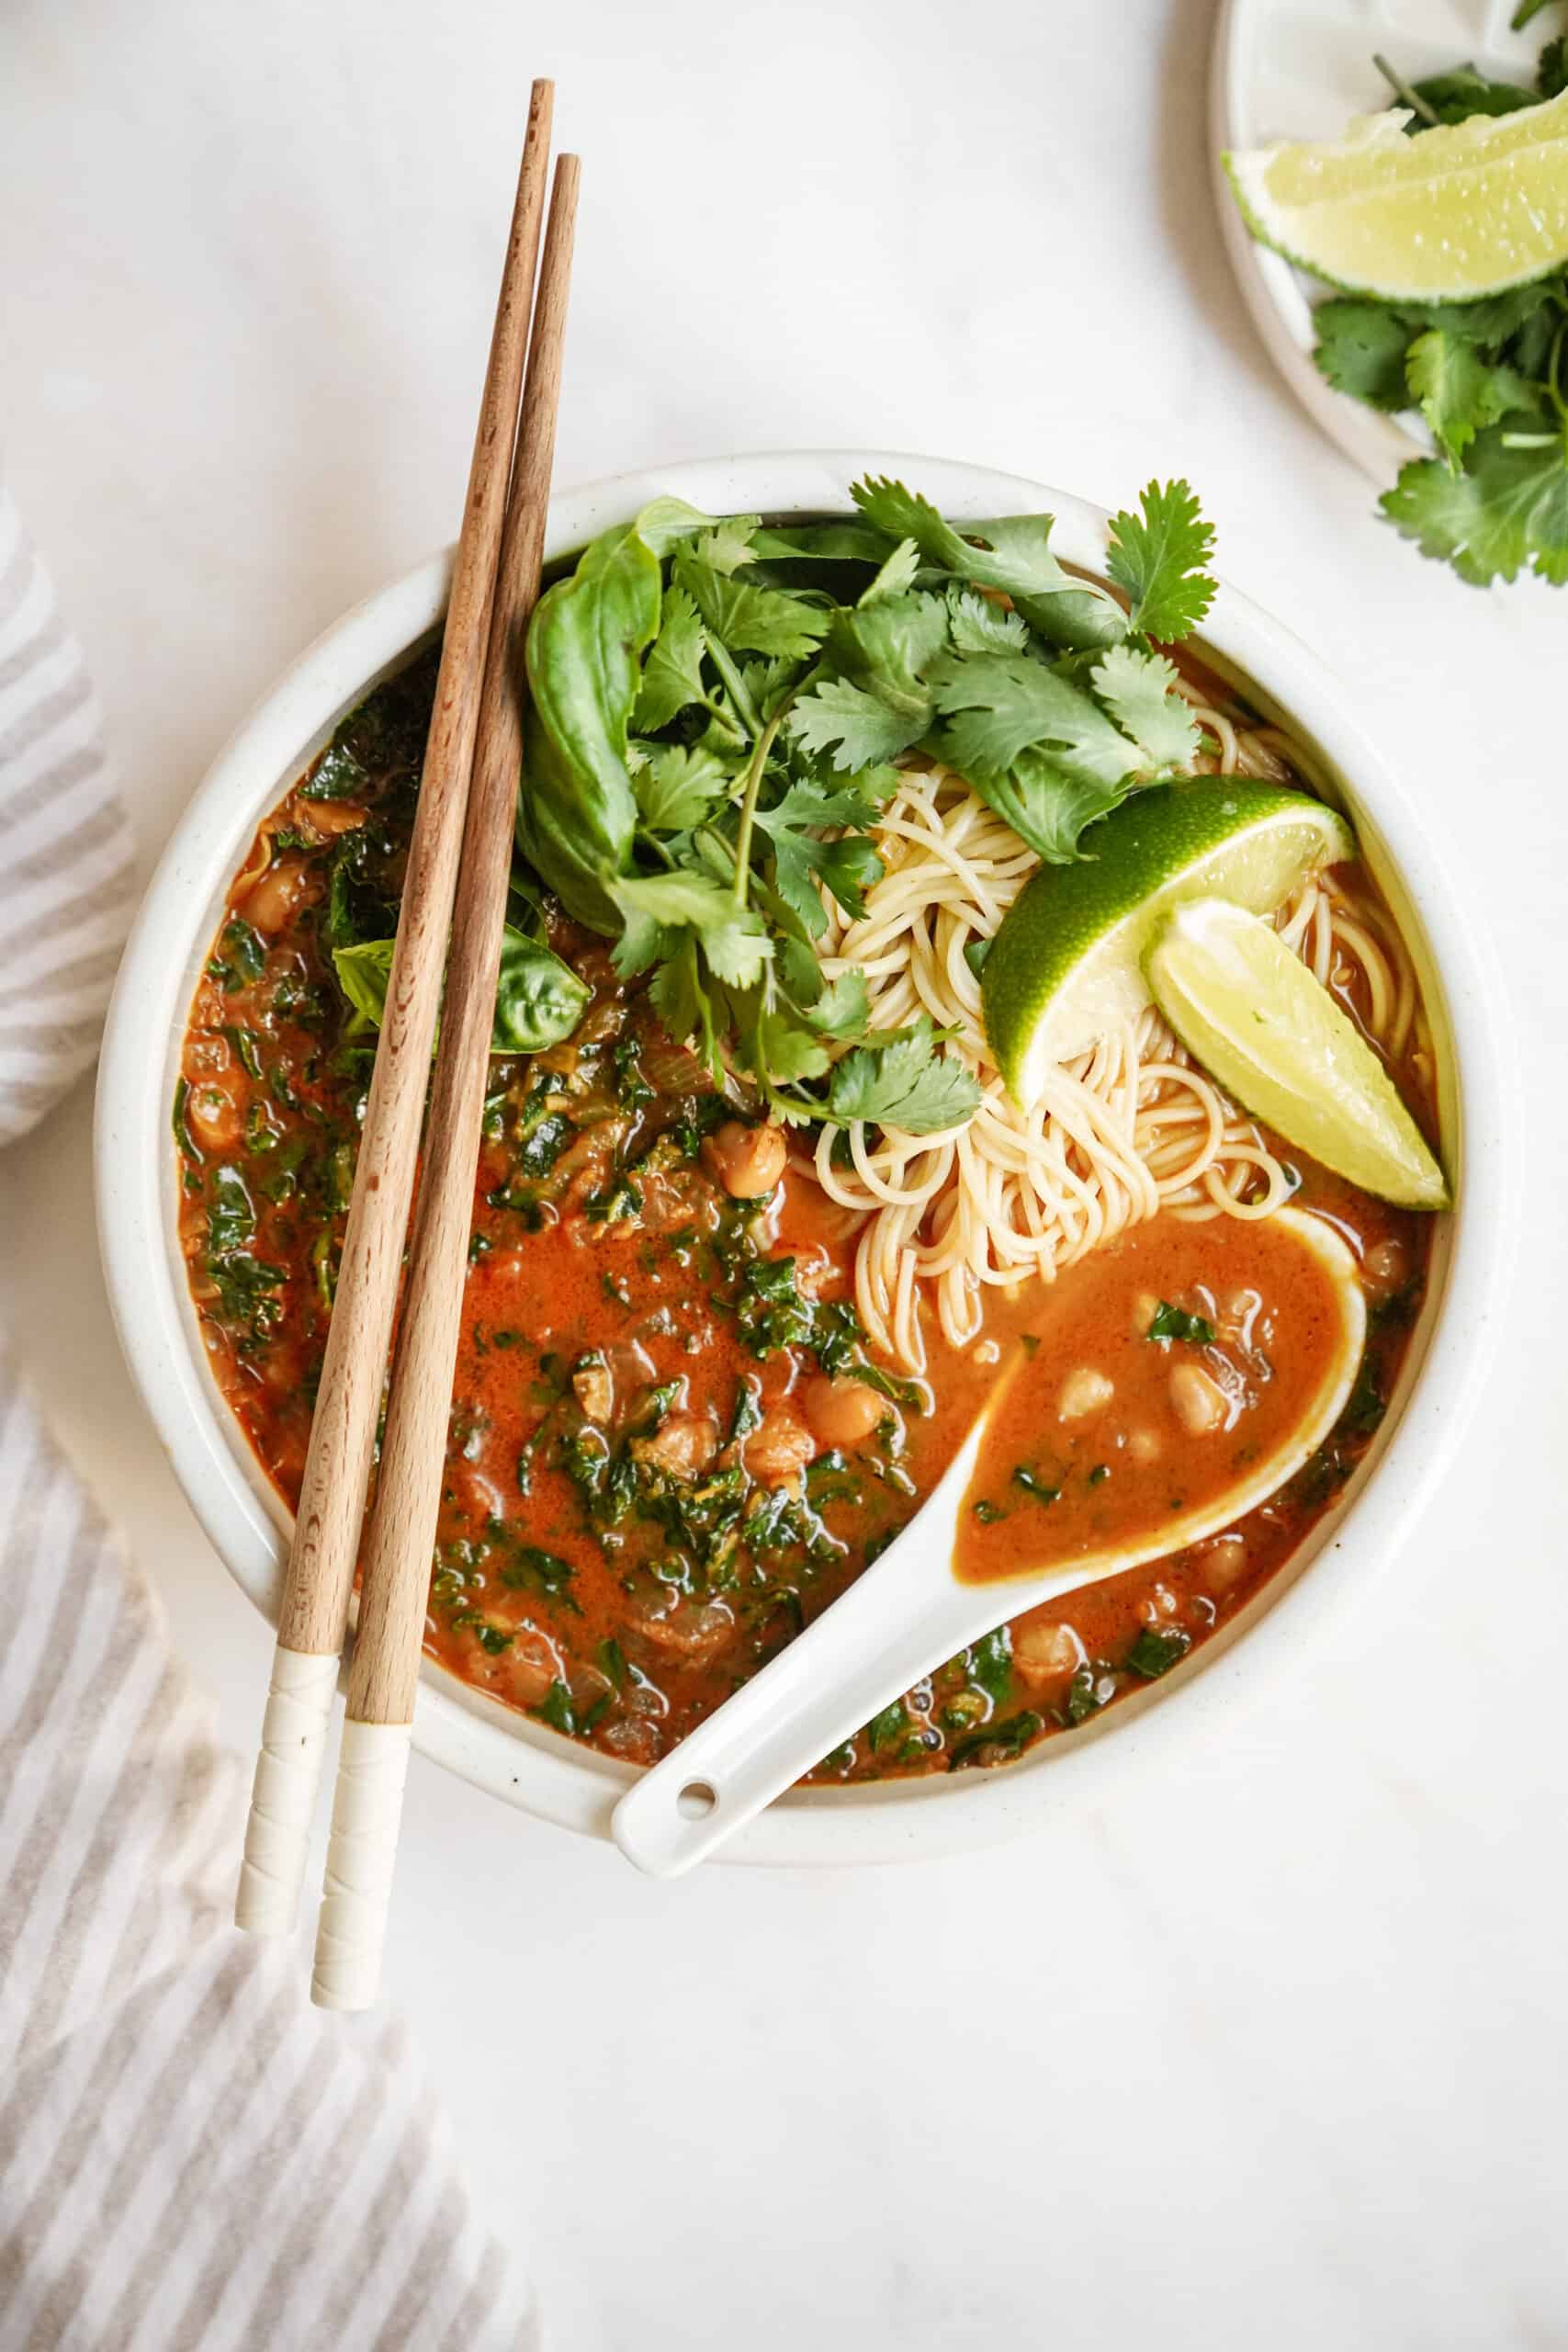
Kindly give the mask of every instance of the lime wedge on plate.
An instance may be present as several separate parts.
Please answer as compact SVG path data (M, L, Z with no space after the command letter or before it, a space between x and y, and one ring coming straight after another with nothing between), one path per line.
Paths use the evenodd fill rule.
M1394 301L1461 301L1496 293L1552 271L1568 262L1568 91L1547 102L1502 116L1479 116L1406 137L1400 111L1358 119L1342 141L1275 145L1224 155L1224 162L1248 227L1256 237L1297 265L1343 289Z
M1042 866L1007 915L981 970L985 1028L992 1055L1015 1099L1026 1104L1037 1097L1050 1067L1081 1053L1111 1027L1134 1018L1151 1001L1140 960L1169 909L1186 899L1222 896L1258 914L1272 912L1311 871L1356 856L1355 839L1340 816L1306 794L1247 780L1209 778L1140 790L1086 835L1091 854L1072 865Z
M1271 927L1232 903L1208 898L1172 910L1144 958L1150 985L1162 1013L1194 1057L1246 1108L1293 1145L1368 1193L1412 1209L1438 1210L1451 1204L1447 1181L1383 1066L1345 1012Z

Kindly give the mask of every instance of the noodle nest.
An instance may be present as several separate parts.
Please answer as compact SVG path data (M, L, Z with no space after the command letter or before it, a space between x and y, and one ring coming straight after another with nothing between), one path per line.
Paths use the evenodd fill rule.
M856 1305L872 1341L917 1374L925 1368L927 1313L933 1311L949 1345L983 1353L987 1295L1056 1272L1123 1230L1165 1210L1185 1217L1267 1218L1289 1199L1295 1182L1257 1127L1193 1062L1153 1007L1053 1073L1040 1099L1025 1112L1011 1099L986 1049L979 980L964 951L994 935L1039 860L962 779L938 764L910 766L874 834L886 868L854 921L828 901L829 930L820 945L825 978L863 973L874 1030L896 1029L923 1014L955 1033L946 1048L976 1076L982 1097L971 1121L943 1134L917 1136L860 1125L823 1131L807 1168L831 1200L863 1218L855 1256ZM1276 916L1279 931L1322 982L1354 1001L1369 1031L1392 1061L1406 1049L1418 1012L1409 959L1382 909L1323 876L1308 879ZM1303 756L1283 734L1213 707L1187 689L1209 746L1193 769L1296 783Z

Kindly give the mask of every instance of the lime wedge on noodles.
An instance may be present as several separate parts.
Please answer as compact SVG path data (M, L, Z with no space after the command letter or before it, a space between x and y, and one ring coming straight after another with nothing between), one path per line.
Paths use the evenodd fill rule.
M1258 914L1272 912L1309 873L1356 855L1355 839L1340 816L1306 794L1252 781L1209 778L1139 791L1084 836L1089 854L1073 865L1042 866L1007 915L982 968L985 1026L992 1055L1015 1099L1026 1104L1036 1099L1051 1066L1082 1052L1111 1028L1135 1018L1151 1000L1140 959L1170 908L1187 899L1221 895Z
M1365 1191L1411 1209L1438 1210L1450 1204L1447 1181L1381 1061L1339 1006L1269 925L1225 900L1210 898L1173 909L1146 953L1145 970L1158 1007L1190 1053L1246 1108L1293 1145Z
M1255 236L1305 269L1344 289L1395 301L1461 301L1495 293L1555 270L1568 261L1568 90L1544 104L1404 135L1400 111L1359 119L1339 142L1280 144L1225 155L1224 164L1247 225Z

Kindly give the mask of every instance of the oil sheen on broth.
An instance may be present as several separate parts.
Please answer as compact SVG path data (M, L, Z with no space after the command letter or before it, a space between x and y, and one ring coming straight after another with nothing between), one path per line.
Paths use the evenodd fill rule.
M432 1657L491 1696L620 1758L651 1762L780 1649L895 1537L950 1459L1010 1350L1033 1357L988 1446L963 1552L965 1575L993 1576L1048 1523L1055 1544L1082 1544L1171 1487L1221 1477L1248 1414L1288 1409L1292 1368L1277 1330L1292 1310L1265 1226L1161 1218L988 1308L985 1361L935 1340L918 1385L864 1350L850 1300L856 1222L793 1162L761 1199L774 1146L713 1091L702 1065L661 1033L642 994L615 979L604 941L558 923L551 939L593 990L573 1038L533 1056L493 1057L425 1646ZM192 1006L175 1112L184 1248L210 1364L266 1474L290 1506L298 1496L375 1042L335 983L332 947L392 933L434 673L428 653L378 688L262 828L235 887ZM1168 1669L1273 1577L1337 1492L1378 1425L1424 1291L1431 1221L1386 1206L1293 1155L1300 1204L1333 1217L1359 1257L1371 1315L1368 1351L1342 1422L1302 1474L1223 1535L1023 1617L948 1663L825 1760L817 1777L843 1781L1001 1763ZM1417 1069L1394 1073L1430 1127Z

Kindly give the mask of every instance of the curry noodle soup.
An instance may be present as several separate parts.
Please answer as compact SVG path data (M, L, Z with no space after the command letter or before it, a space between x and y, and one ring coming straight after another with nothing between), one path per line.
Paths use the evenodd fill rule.
M999 1379L1010 1379L969 1489L957 1572L983 1579L1089 1552L1217 1492L1287 1430L1323 1362L1326 1277L1269 1216L1284 1200L1332 1221L1356 1257L1369 1306L1369 1340L1348 1410L1304 1471L1224 1532L1019 1619L942 1667L820 1764L818 1780L849 1781L1004 1763L1162 1674L1249 1602L1331 1504L1376 1430L1423 1298L1434 1218L1374 1198L1256 1125L1196 1068L1154 1011L1069 1067L1043 1107L1010 1104L979 1035L976 942L991 936L1039 860L948 764L916 748L898 757L852 888L823 890L822 968L867 976L873 1038L942 1001L906 982L924 954L969 1024L946 1048L980 1105L966 1124L904 1135L891 1120L788 1125L750 1074L665 1026L670 1000L549 891L534 901L532 948L502 972L425 1648L461 1679L568 1736L638 1764L657 1759L835 1599L909 1520ZM298 1493L348 1203L435 673L428 649L376 689L263 824L230 898L191 1008L174 1117L190 1286L212 1370L267 1476L290 1507ZM1430 1051L1411 968L1386 906L1359 863L1312 875L1274 920L1385 1063L1427 1136L1435 1135ZM1194 777L1223 772L1313 789L1291 743L1184 656L1177 689L1195 718ZM555 1041L530 1047L542 1003ZM980 1238L973 1204L995 1199Z

